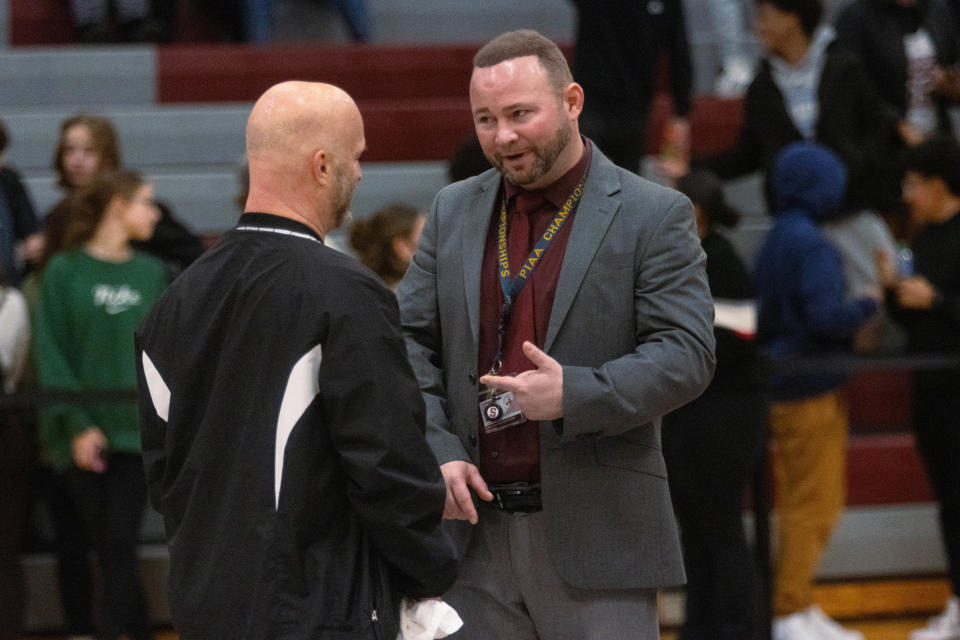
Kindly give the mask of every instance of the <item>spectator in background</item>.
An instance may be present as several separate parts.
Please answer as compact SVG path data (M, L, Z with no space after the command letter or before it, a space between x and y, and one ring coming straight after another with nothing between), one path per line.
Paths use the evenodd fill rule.
M82 43L101 43L113 41L117 39L127 42L156 42L162 37L161 25L151 17L151 0L69 0L77 33L77 38ZM116 18L116 33L111 29L110 20L111 10Z
M695 164L712 170L725 180L768 169L777 153L790 143L803 140L815 140L836 152L847 166L848 182L845 209L853 212L866 208L885 210L898 207L897 171L885 165L895 128L894 119L886 117L856 58L839 49L834 42L835 32L829 25L821 25L822 7L820 0L758 0L755 27L764 55L758 73L747 91L743 127L738 142L728 151L712 157L696 160Z
M25 505L30 467L29 440L19 413L8 407L0 407L0 503L0 598L0 640L18 640L22 627L25 599L23 579L19 563L20 542L26 511ZM6 284L0 266L0 398L16 391L29 348L30 325L26 304L18 290Z
M679 637L683 640L759 640L759 598L755 562L748 545L742 521L743 493L758 461L767 423L767 404L763 394L758 355L752 338L729 328L715 326L717 367L711 384L699 398L664 417L663 444L671 492L681 530L687 580L685 620ZM751 278L730 242L715 230L716 226L734 227L740 215L725 203L720 181L713 174L697 171L681 178L676 187L694 203L698 234L707 257L707 276L714 300L750 302L753 297Z
M669 74L674 116L665 129L663 145L667 156L685 158L689 151L689 126L687 118L690 109L692 73L681 0L573 0L578 12L576 46L573 74L588 96L581 119L583 132L616 164L636 173L645 154L647 122L656 88L658 63L665 52L669 57Z
M61 125L60 135L53 159L53 166L58 178L58 185L68 193L90 184L103 172L118 170L121 166L120 151L115 131L109 119L91 115L81 114L67 119ZM174 216L170 208L162 202L157 202L161 217L151 238L135 240L134 246L163 260L172 276L177 275L203 252L203 247L199 239L188 231ZM54 247L60 245L60 237L69 224L70 210L61 201L45 218L45 232L48 242ZM48 250L47 257L53 254Z
M941 136L921 143L907 153L904 196L919 230L913 241L914 273L899 273L890 254L878 254L878 266L887 285L887 300L892 316L906 327L911 351L919 353L960 354L960 190L960 145L953 139ZM919 370L913 373L912 412L917 445L939 505L941 533L946 551L952 595L943 614L931 619L927 627L912 632L909 640L952 640L960 637L960 393L960 371L953 368L944 370Z
M459 142L448 160L447 175L449 183L457 182L480 174L492 168L490 163L485 156L479 142L473 135Z
M747 44L744 8L741 0L703 0L701 4L708 15L709 23L716 42L720 61L720 72L715 81L714 90L718 95L726 97L739 97L743 95L755 75L755 52Z
M265 43L271 40L275 16L275 0L221 0L213 4L216 11L229 23L236 23L236 15L241 16L240 24L231 28L241 40L252 43ZM351 37L355 42L368 42L372 36L372 26L367 9L366 0L330 0L345 21ZM212 3L197 3L202 6Z
M32 264L39 260L43 250L43 236L31 201L18 173L6 164L4 155L10 141L5 124L0 120L0 266L9 284L15 287L19 284L23 263Z
M951 84L950 74L956 72L955 66L960 62L960 40L950 8L943 0L855 0L840 13L837 22L838 41L845 48L856 54L863 61L868 77L880 98L882 106L897 118L900 137L907 144L915 144L936 131L950 132L951 125L944 94L949 91Z
M845 503L845 460L848 425L847 403L842 388L844 374L825 371L812 374L788 373L785 362L794 357L831 355L848 349L854 332L877 312L878 299L866 297L848 302L839 253L825 238L818 224L835 214L842 204L847 174L839 157L821 145L802 142L789 145L775 157L771 173L775 206L775 222L758 252L755 272L758 302L758 340L776 367L769 379L771 434L781 453L774 459L780 536L773 600L774 640L818 640L824 638L863 640L860 633L846 630L828 618L813 601L813 574L835 523Z
M369 217L355 221L350 229L349 244L358 255L362 263L378 275L387 287L394 291L405 273L411 259L416 251L425 220L424 213L410 206L395 204L379 210Z
M75 391L116 391L136 389L136 377L133 333L168 283L161 261L133 249L131 241L149 239L160 215L153 201L153 188L131 172L101 173L91 183L70 196L71 214L64 231L64 250L53 257L44 269L35 323L35 363L42 388ZM138 576L137 545L146 494L136 403L116 401L90 405L48 405L41 413L41 437L47 464L66 474L66 482L98 554L102 575L98 623L100 640L117 640L125 631L134 640L151 638L143 590Z

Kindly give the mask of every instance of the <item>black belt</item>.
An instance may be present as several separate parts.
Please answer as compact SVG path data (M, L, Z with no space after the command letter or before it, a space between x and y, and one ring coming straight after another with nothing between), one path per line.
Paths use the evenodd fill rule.
M526 483L514 483L505 485L492 485L488 487L494 497L493 503L503 511L508 513L519 512L536 512L542 509L540 485L533 485Z

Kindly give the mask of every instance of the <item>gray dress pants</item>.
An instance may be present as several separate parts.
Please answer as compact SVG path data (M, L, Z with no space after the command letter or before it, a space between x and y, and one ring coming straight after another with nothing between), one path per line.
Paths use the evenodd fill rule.
M598 590L573 588L558 575L549 558L544 538L542 514L505 513L487 504L478 508L480 518L460 568L460 578L444 598L462 617L465 626L450 639L463 640L659 640L656 590Z

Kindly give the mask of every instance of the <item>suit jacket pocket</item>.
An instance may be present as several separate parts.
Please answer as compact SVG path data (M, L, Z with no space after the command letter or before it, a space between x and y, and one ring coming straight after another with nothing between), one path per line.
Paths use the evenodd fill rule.
M603 466L632 470L666 479L667 475L665 462L660 449L655 446L637 443L619 436L600 437L595 440L597 463Z

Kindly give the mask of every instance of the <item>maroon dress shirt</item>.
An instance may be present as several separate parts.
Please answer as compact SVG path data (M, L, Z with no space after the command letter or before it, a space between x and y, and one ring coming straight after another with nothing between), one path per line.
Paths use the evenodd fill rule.
M532 275L514 303L504 340L501 375L514 375L533 368L533 364L522 354L522 342L529 341L543 348L560 271L576 210L575 207L540 259ZM501 192L507 199L507 239L511 278L515 276L538 240L584 176L590 162L591 145L587 141L580 161L557 181L542 190L527 191L505 180ZM479 432L479 466L481 474L489 484L525 482L537 485L540 481L539 422L526 421L517 425L489 434ZM490 371L497 350L499 320L504 298L501 287L497 259L497 236L499 225L500 201L498 199L487 236L482 266L478 366L481 375Z

